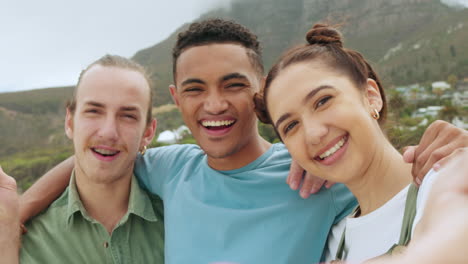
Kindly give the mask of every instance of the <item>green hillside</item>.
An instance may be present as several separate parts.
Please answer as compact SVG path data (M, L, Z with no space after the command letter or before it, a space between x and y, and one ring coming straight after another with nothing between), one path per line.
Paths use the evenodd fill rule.
M468 9L454 12L447 16L426 26L423 30L417 31L409 38L400 42L385 54L379 61L384 74L396 85L407 84L419 82L420 83L437 80L446 80L450 74L455 74L459 78L468 77Z
M466 68L468 57L468 22L468 9L460 10L450 8L436 0L319 0L237 0L232 3L230 9L214 10L203 15L199 18L220 17L233 19L250 28L258 35L263 45L265 66L268 69L285 49L303 42L305 34L314 23L322 21L340 25L345 38L346 45L361 52L376 65L386 84L407 84L424 81L445 80L450 73L457 73L459 78L468 75ZM167 86L172 83L171 49L179 32L188 26L184 25L165 40L149 48L139 51L133 58L148 68L154 81L155 101L157 105L170 103L171 99ZM400 45L411 47L419 41L430 44L421 46L416 54L412 49L394 53L390 52ZM388 60L383 59L387 54L394 54ZM450 50L455 50L455 56L449 55ZM453 28L458 28L449 34L445 33ZM422 52L425 56L416 56ZM458 29L459 24L465 25Z

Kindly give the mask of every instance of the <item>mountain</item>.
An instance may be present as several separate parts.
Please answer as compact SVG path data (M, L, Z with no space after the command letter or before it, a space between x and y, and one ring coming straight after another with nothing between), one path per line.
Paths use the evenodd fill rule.
M210 11L199 18L221 17L235 20L249 28L258 35L263 45L265 66L267 70L285 49L299 43L303 43L305 34L314 23L326 21L332 24L339 24L345 38L345 45L359 51L372 61L382 76L385 83L389 86L447 79L449 74L457 74L460 78L467 75L468 44L468 9L453 8L436 0L288 0L234 0L229 9L221 9ZM165 40L149 48L137 52L133 58L148 68L154 83L156 105L171 103L167 86L172 83L171 49L175 42L177 34L186 28L187 24L181 27Z
M53 146L67 146L69 143L64 134L63 123L65 112L65 101L72 96L72 87L62 87L60 88L53 88L0 94L0 147L0 158L17 152L26 151L30 149L38 149Z

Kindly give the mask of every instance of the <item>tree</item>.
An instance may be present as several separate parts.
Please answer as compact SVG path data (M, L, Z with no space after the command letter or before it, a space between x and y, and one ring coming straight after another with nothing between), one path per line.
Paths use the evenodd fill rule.
M447 79L447 83L449 83L452 89L455 89L456 84L458 80L456 75L452 74L450 74Z
M404 97L402 97L400 93L392 89L389 95L390 95L388 102L389 110L390 108L392 113L393 112L396 118L401 117L401 114L403 110L406 106L406 101Z
M446 104L443 109L439 112L439 118L449 122L453 122L452 121L457 115L458 117L461 111L460 110L460 109L454 106L449 103L450 104Z

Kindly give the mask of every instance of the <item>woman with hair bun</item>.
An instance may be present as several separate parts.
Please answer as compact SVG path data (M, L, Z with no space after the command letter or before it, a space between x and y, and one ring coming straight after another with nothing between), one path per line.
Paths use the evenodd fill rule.
M291 49L284 54L270 71L266 79L263 94L256 97L257 109L261 120L266 123L271 123L295 160L308 172L330 181L344 183L357 198L359 205L350 216L335 225L330 233L324 260L342 260L361 261L387 254L399 252L407 245L424 207L425 197L436 174L431 169L418 192L418 188L412 184L411 165L404 162L402 156L390 143L381 127L385 120L387 108L384 91L378 76L370 65L360 53L343 47L341 35L336 29L323 24L317 24L308 32L306 37L308 44Z

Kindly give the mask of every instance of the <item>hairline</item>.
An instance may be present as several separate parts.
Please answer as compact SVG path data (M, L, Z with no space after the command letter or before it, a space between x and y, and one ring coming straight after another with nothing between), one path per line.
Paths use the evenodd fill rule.
M204 46L217 45L229 45L229 44L238 46L244 49L247 56L250 64L255 72L258 78L261 79L264 74L264 70L261 55L257 53L254 49L247 47L238 41L232 41L226 40L228 41L209 41L197 43L186 47L180 50L178 55L173 62L173 80L177 89L177 69L178 61L181 55L185 52L190 49ZM254 58L255 55L259 58Z

